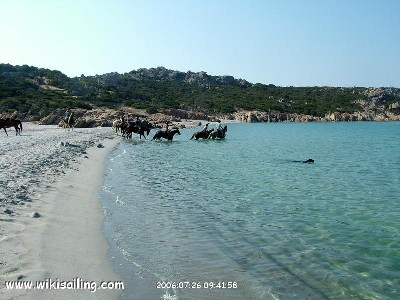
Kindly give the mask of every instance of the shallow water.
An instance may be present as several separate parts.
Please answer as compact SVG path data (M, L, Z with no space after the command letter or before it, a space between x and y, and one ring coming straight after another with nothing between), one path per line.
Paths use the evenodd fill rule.
M117 271L125 280L123 299L159 299L163 296L181 299L392 299L400 297L400 151L400 123L300 123L228 124L227 140L201 141L188 140L195 129L181 130L182 135L176 136L173 142L123 141L111 154L106 164L106 175L103 189L100 193L106 216L105 231L111 245L110 255ZM156 289L159 281L177 283L176 288ZM305 164L300 161L314 158L315 164Z

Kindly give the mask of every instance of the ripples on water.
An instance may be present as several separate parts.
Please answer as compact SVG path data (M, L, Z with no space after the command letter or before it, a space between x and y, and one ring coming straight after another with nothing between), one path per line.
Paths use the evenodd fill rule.
M156 281L237 282L238 289L184 289L156 290L154 294L169 294L184 299L391 299L399 297L400 275L400 206L399 202L400 184L399 123L291 123L287 124L229 124L227 139L222 141L188 141L194 130L185 130L172 142L124 141L113 152L108 163L102 197L106 214L105 228L114 252L120 257L116 267L125 279L128 286L123 297L129 299L136 291L128 285L133 272L154 288ZM308 158L316 159L314 164L297 163Z

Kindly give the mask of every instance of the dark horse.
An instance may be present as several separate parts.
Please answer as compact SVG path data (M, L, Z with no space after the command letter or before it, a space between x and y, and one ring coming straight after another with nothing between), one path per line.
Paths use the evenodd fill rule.
M192 135L191 139L193 139L193 138L197 140L200 138L205 139L207 139L209 137L210 133L214 131L214 129L209 129L211 130L203 131L196 132Z
M0 130L3 128L8 137L8 134L6 130L6 128L14 127L16 131L16 135L21 135L22 127L22 123L20 120L14 119L0 119Z
M129 124L125 129L123 135L127 138L132 138L132 133L140 134L139 135L139 136L141 140L142 136L146 139L146 135L145 134L149 135L151 128L151 126L139 125L133 124ZM122 132L122 127L121 130Z
M175 134L181 134L179 130L180 129L172 129L174 130L163 131L165 130L160 130L154 135L153 140L158 140L162 138L172 141Z
M210 133L208 137L208 139L216 139L214 138L224 139L227 131L227 127L226 124L222 130L215 130Z

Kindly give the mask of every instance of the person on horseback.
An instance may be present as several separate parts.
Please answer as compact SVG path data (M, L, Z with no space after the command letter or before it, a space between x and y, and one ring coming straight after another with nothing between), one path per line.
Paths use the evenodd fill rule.
M204 126L202 131L205 132L207 132L209 123L205 123L207 124Z
M67 120L67 123L71 126L73 125L74 121L74 112L71 112Z
M1 117L1 118L4 123L8 123L10 121L10 117L9 113L5 112L4 112Z
M135 125L136 125L140 126L142 122L139 117L138 115L136 118Z
M221 136L222 134L222 132L223 128L220 120L218 120L216 124L216 129L217 135Z
M69 108L67 111L66 109L63 120L66 122L64 123L68 123L68 119L70 115L70 113Z
M165 124L165 132L168 132L169 130L169 121L166 121Z
M127 115L126 122L127 120L127 125L130 126L131 124L131 120L130 115Z

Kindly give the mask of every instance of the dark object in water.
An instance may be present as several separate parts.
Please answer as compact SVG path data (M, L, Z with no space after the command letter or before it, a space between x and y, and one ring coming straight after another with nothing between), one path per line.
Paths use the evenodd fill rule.
M314 159L308 158L310 159L308 159L302 162L305 163L314 163Z

